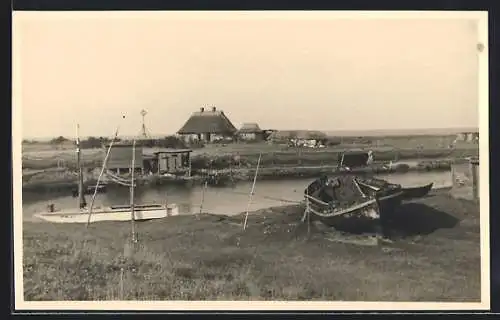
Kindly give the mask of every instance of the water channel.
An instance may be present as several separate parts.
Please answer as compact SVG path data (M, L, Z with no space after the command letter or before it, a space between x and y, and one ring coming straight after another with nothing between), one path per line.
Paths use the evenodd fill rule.
M202 186L182 187L170 185L154 188L140 189L136 190L136 203L157 203L172 202L179 205L181 214L190 214L199 213L203 197L203 212L229 215L236 214L246 211L252 182L239 182L235 186L227 187L209 187L203 192ZM303 200L303 190L313 179L291 179L289 180L268 181L264 180L257 182L254 195L250 204L249 210L252 211L268 207L290 204ZM75 208L78 200L70 195L58 196L47 194L43 195L26 192L23 195L23 220L32 221L34 212L44 211L48 203L54 203L57 208ZM447 187L451 186L451 172L413 173L382 175L377 177L400 184L404 187L411 187L424 185L433 182L435 188ZM129 191L126 187L119 189L111 189L106 193L97 195L94 206L101 206L123 204L129 204ZM91 196L87 196L88 203Z

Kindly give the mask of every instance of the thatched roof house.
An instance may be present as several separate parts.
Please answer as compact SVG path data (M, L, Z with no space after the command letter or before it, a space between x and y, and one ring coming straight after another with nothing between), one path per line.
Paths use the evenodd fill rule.
M234 135L237 131L236 127L234 126L224 113L222 110L218 110L214 107L208 111L201 107L199 112L194 112L191 116L177 133L181 135L194 134L209 134L230 135Z
M260 133L263 131L259 126L257 123L244 123L240 129L239 132L240 134L253 133Z

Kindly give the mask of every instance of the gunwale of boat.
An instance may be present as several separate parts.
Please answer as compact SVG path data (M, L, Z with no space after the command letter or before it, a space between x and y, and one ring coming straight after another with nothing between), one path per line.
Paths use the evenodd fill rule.
M322 217L333 217L351 213L352 212L369 206L373 204L376 204L376 199L370 199L366 201L349 207L337 210L331 210L333 211L327 213L323 213L319 212L313 208L309 207L309 211L310 210L315 214ZM306 195L307 198L314 201L318 202L318 204L326 206L328 206L329 205L322 201L311 196Z
M113 207L104 207L96 208L92 211L92 215L98 215L114 213L130 213L131 209L130 205L124 205L123 208L118 208L113 209ZM83 210L77 211L71 210L60 210L52 212L43 212L36 215L41 216L56 216L79 215L88 215L90 214L88 210ZM164 205L142 205L142 207L137 208L137 206L134 206L135 211L138 212L164 211L168 209L173 209L179 207L174 204L170 204L166 206ZM153 206L151 207L144 207L146 206Z

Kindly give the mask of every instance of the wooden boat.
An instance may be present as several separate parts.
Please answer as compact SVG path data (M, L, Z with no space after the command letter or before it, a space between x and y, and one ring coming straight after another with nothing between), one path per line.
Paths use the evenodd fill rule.
M338 169L342 169L365 168L373 163L373 152L370 150L366 151L348 151L341 153L338 162Z
M132 218L132 211L130 205L117 205L119 206L101 207L103 208L96 207L90 215L88 209L70 210L54 210L54 207L48 208L47 212L34 214L34 216L43 220L54 223L89 223L107 221L130 221ZM136 221L158 219L164 218L170 216L174 216L179 214L178 206L174 204L160 205L162 204L147 204L145 205L135 205L133 214Z
M403 188L403 200L408 200L420 198L427 196L428 194L431 190L433 186L433 182L423 186L408 188Z
M325 224L331 226L343 228L348 228L352 230L376 224L380 219L382 214L383 216L392 214L394 209L401 203L402 190L400 185L392 184L386 182L382 185L378 179L369 179L354 175L343 175L331 178L324 176L312 182L305 190L305 197L312 219L319 220Z
M92 195L97 189L97 193L105 193L107 190L107 185L105 184L100 184L98 185L90 185L85 188L84 189L83 191L85 195ZM72 190L72 194L74 198L78 197L78 187Z

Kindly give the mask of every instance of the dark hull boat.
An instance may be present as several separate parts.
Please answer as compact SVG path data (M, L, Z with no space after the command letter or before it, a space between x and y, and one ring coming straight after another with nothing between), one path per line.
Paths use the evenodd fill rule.
M343 175L335 177L322 177L312 182L305 191L307 206L311 219L320 221L327 225L340 229L347 229L352 231L374 227L379 225L381 219L385 218L394 213L394 209L401 204L403 192L401 186L396 184L392 184L382 180L366 178L354 175Z
M97 193L105 193L107 190L107 185L105 184L99 184L98 186L94 185L88 186L82 190L85 195L91 195L95 193L95 192L97 188ZM78 197L78 187L77 187L73 189L72 192L73 197Z
M433 186L433 182L423 186L410 188L403 188L403 200L408 200L420 198L427 196Z

